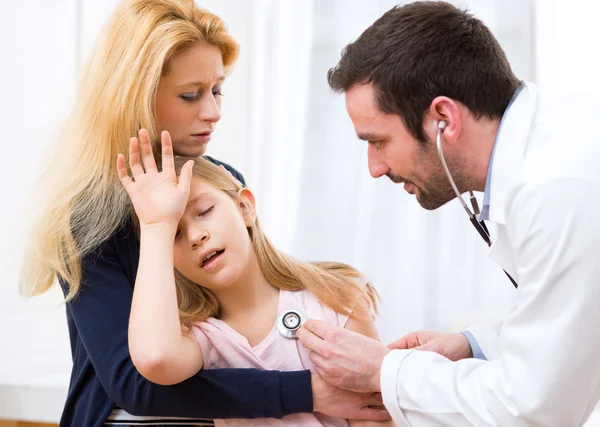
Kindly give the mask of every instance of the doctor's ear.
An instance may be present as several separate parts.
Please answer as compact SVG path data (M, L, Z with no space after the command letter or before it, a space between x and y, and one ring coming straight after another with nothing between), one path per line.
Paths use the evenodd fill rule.
M443 134L445 143L454 143L459 135L461 124L460 107L453 99L443 96L438 96L432 101L430 107L425 116L429 123L425 128L427 135L431 141L436 141L437 133L441 131Z
M239 206L244 219L244 221L247 227L250 227L254 225L256 221L256 213L255 198L253 193L249 189L244 187L238 191L239 202Z

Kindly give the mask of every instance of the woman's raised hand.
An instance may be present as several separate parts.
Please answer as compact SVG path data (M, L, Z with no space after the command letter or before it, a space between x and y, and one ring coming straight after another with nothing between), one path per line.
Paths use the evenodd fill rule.
M119 153L117 157L117 169L120 180L131 199L136 213L142 226L154 224L163 224L176 227L183 214L189 196L193 161L188 161L182 168L178 182L175 170L172 143L169 133L165 131L161 132L162 155L162 172L158 171L153 154L148 131L142 128L139 132L139 138L131 137L129 151L130 167L133 179L127 173L125 157Z

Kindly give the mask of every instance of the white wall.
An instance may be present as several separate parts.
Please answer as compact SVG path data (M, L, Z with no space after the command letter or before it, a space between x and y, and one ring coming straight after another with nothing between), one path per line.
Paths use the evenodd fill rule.
M14 389L5 387L37 385L54 392L37 401L38 418L51 420L58 415L55 408L60 401L70 370L70 357L68 339L60 294L57 290L37 299L25 302L19 296L16 288L21 249L25 233L22 208L29 195L37 168L44 163L42 146L51 136L52 130L65 114L72 92L76 69L75 60L75 0L14 2L2 0L0 7L3 17L0 29L0 51L3 59L0 69L0 121L5 159L0 170L1 199L0 220L0 360L0 417L18 416L31 412L25 405L40 392L20 388ZM16 401L8 397L20 396L19 391L30 397Z
M63 313L58 292L53 292L41 298L25 302L18 296L16 289L20 251L24 239L23 206L29 195L38 166L44 163L42 148L50 138L52 130L64 115L72 94L72 83L75 77L75 4L74 0L52 1L26 1L16 2L3 0L0 9L5 16L0 27L0 39L3 61L0 71L0 117L5 160L0 170L1 196L0 223L0 336L3 344L0 348L0 383L17 383L25 381L50 381L56 374L63 382L69 367L68 344Z

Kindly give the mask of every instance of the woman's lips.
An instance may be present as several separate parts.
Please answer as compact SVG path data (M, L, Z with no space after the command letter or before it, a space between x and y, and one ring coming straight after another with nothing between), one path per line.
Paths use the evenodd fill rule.
M204 133L200 134L193 134L192 137L193 138L198 141L202 143L207 143L210 141L211 137L211 133Z

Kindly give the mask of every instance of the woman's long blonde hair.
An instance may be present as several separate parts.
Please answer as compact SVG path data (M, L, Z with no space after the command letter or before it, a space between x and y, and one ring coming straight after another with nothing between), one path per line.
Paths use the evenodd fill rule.
M37 208L38 216L25 257L20 283L23 294L30 296L46 292L59 276L69 285L68 300L78 293L82 276L81 258L111 236L127 219L132 212L129 199L120 182L116 170L116 153L128 153L129 138L137 135L139 128L148 128L152 142L159 138L155 115L155 98L160 78L168 71L169 60L177 53L197 43L203 43L219 47L225 67L228 71L238 56L238 46L219 17L197 7L192 0L124 0L115 10L82 73L78 92L73 110L66 123L47 172L39 182L48 185L46 202Z
M338 312L346 315L361 316L377 312L377 302L378 296L373 286L368 282L364 287L358 286L357 281L363 280L357 270L345 264L332 262L316 263L300 262L277 250L263 233L257 219L252 227L247 229L261 270L268 282L281 289L290 291L309 290L323 303ZM184 277L179 271L175 270L175 277L181 323L188 326L192 323L205 320L209 317L219 315L219 306L214 294L210 291ZM240 191L244 186L231 175L205 159L194 159L193 176L224 192L237 202L241 202ZM178 172L190 158L176 157L175 165Z

